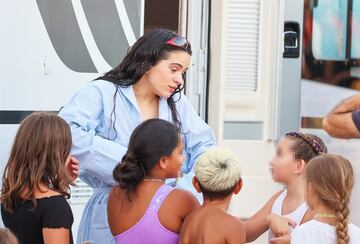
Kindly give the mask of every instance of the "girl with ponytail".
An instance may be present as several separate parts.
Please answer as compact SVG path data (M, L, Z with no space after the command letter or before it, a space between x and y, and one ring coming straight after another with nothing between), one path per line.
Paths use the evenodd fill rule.
M116 243L130 243L134 244L147 243L167 244L178 243L178 234L182 224L186 216L199 206L199 204L194 196L189 192L171 187L164 183L166 179L179 177L180 168L184 159L183 148L183 144L178 127L172 123L159 119L150 119L140 124L133 132L130 138L128 149L121 161L115 168L113 172L113 177L117 184L110 193L108 203L108 220L110 229L115 239Z
M330 154L325 154L310 160L309 164L306 170L307 188L307 201L310 208L316 213L314 219L300 226L294 230L291 241L292 244L306 244L310 243L325 244L352 244L359 243L360 237L360 229L354 225L349 223L349 210L348 206L354 182L354 178L353 169L349 161L342 156Z

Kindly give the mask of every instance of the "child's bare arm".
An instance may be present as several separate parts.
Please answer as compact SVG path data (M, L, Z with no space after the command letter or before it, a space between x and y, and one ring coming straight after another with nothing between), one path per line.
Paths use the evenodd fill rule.
M290 234L286 234L288 235L284 235L280 237L276 237L270 240L270 244L290 244L291 240L291 238Z
M271 210L275 200L282 192L282 191L277 192L279 193L274 194L262 208L250 218L244 222L246 234L246 242L251 242L255 240L266 231L268 230L270 223L269 215L271 214Z
M42 229L43 235L43 239L45 244L65 244L70 243L70 236L69 229L65 228L44 228Z
M289 225L291 225L294 229L296 226L296 222L286 217L281 216L274 214L270 214L268 218L269 220L269 227L272 231L275 236L281 236L289 234L290 228L289 230Z

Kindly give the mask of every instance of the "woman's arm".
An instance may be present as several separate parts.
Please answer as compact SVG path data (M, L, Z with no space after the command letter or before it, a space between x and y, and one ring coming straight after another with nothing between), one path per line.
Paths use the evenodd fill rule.
M71 128L73 144L72 151L72 155L79 160L80 172L80 177L89 184L93 185L86 177L96 178L108 185L113 185L112 171L116 165L121 159L127 148L111 140L105 138L99 135L98 131L104 124L104 107L113 106L113 101L112 97L115 92L114 86L109 83L110 86L97 86L90 83L74 95L70 102L59 112L59 115L65 119L69 124ZM112 96L106 100L103 95ZM117 120L122 119L118 117Z
M180 117L181 122L185 140L184 145L186 157L186 161L185 161L182 169L184 174L182 178L178 181L177 186L180 188L190 190L195 194L196 194L192 186L193 170L195 163L197 159L203 152L216 146L215 138L211 128L204 122L194 110L191 105L186 96L182 95L180 100L176 104L177 109Z

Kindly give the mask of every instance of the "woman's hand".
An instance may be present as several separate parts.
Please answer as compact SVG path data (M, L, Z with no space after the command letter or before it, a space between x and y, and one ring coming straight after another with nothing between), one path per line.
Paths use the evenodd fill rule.
M79 162L75 157L71 156L69 161L66 166L66 174L71 185L76 180L79 174Z

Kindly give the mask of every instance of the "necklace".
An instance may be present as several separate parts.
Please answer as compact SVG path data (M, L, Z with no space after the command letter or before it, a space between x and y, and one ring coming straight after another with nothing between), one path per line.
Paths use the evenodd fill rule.
M143 181L152 182L158 182L165 183L165 180L164 179L152 178L144 178Z
M323 213L318 213L316 214L315 214L314 218L335 218L337 217L333 214Z

